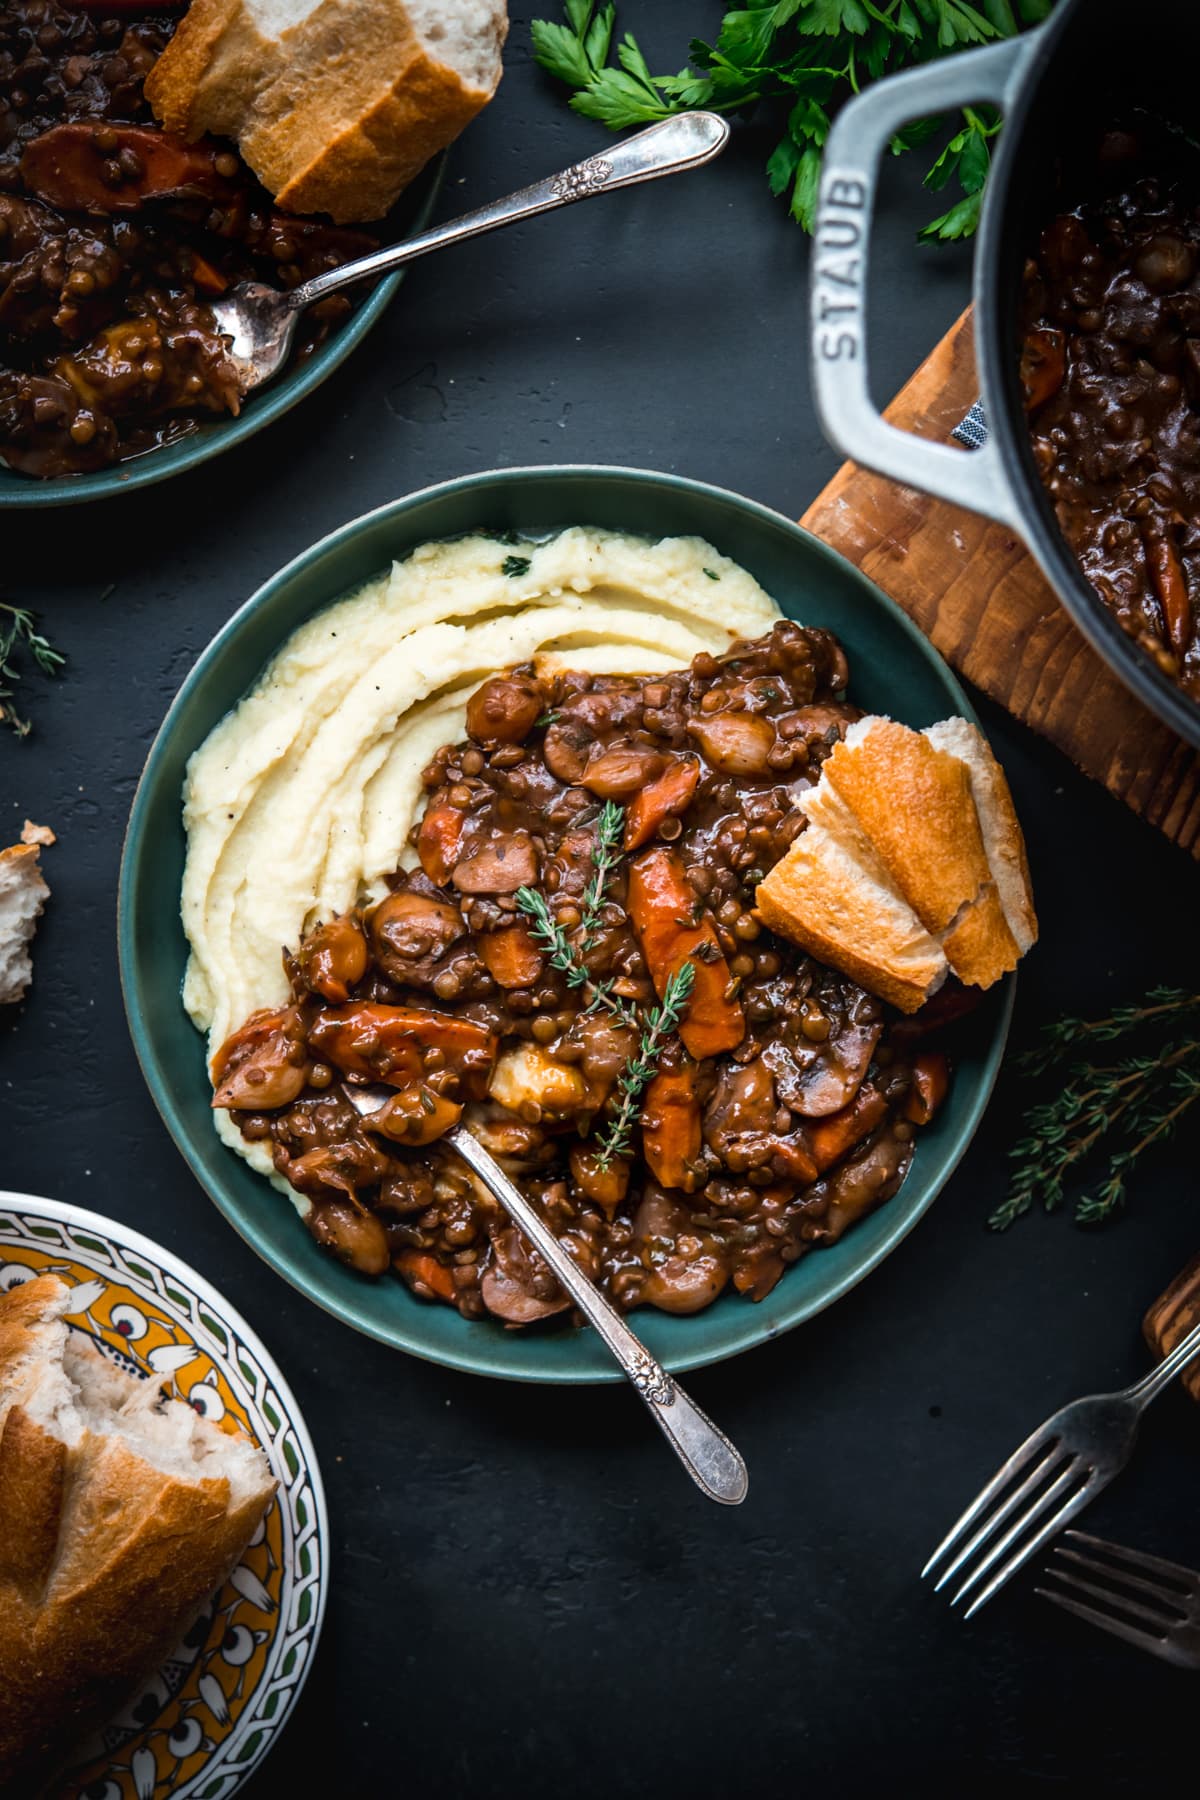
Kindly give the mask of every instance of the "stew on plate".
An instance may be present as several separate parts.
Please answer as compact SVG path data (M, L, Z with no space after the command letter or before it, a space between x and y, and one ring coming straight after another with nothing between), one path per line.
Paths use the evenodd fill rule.
M397 871L381 901L319 923L285 959L291 1003L253 1015L215 1055L214 1098L308 1203L307 1226L321 1244L369 1276L395 1269L419 1296L521 1326L570 1307L547 1268L440 1138L461 1117L519 1181L583 1268L621 1305L696 1313L729 1287L760 1301L806 1251L830 1242L901 1187L919 1129L933 1117L947 1088L947 1058L927 1041L934 1020L969 1002L961 989L902 1022L867 992L764 928L754 910L755 886L805 824L794 802L857 713L846 701L847 659L831 634L782 621L767 636L650 679L514 668L483 683L467 706L467 740L441 748L423 773L427 804L414 833L415 866ZM686 966L691 987L676 1030L655 1033L655 1009ZM351 1103L373 1094L371 1117Z
M143 81L174 29L168 8L154 14L115 0L75 6L55 0L0 0L0 462L25 475L48 478L89 471L144 453L196 430L206 418L239 411L239 386L207 303L244 278L286 288L375 247L373 237L279 212L231 146L206 139L190 147L158 128L143 95ZM313 306L301 321L297 356L306 357L351 311L351 300L337 294Z

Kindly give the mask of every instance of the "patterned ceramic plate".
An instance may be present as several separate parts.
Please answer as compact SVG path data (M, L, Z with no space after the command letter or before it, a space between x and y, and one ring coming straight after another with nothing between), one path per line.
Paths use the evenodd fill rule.
M156 1379L207 1417L244 1429L261 1445L279 1482L278 1496L239 1566L147 1688L87 1746L79 1766L53 1789L53 1800L223 1800L238 1790L272 1748L301 1691L321 1632L328 1581L329 1531L320 1473L305 1424L278 1369L258 1338L211 1286L173 1255L122 1225L73 1206L0 1191L0 1291L42 1273L54 1272L75 1289L68 1324L89 1334L110 1358L143 1379Z

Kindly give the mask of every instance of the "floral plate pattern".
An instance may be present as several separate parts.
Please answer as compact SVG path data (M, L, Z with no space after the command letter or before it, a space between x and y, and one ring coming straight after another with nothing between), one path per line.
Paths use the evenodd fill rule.
M151 1683L83 1749L82 1760L51 1789L51 1800L224 1800L238 1790L267 1755L300 1695L319 1638L328 1584L329 1532L321 1477L307 1429L285 1381L256 1335L204 1280L169 1252L116 1222L62 1203L0 1191L0 1292L42 1273L56 1273L74 1289L68 1324L89 1334L104 1353L141 1378L153 1379L228 1430L243 1429L260 1444L280 1485L276 1499L240 1564Z

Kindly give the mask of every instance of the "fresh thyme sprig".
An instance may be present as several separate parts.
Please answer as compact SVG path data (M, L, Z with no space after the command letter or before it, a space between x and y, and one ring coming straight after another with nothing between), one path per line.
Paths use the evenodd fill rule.
M544 895L539 890L526 886L517 889L515 898L518 907L530 921L531 933L541 948L546 952L553 967L563 974L569 988L577 989L589 982L588 970L578 959L565 930L555 918Z
M1017 1066L1031 1076L1040 1075L1064 1060L1069 1053L1080 1044L1113 1041L1138 1028L1200 1009L1200 993L1190 993L1178 987L1159 986L1150 989L1142 1003L1116 1008L1103 1019L1088 1021L1074 1017L1065 1017L1044 1028L1042 1045L1019 1058Z
M598 926L607 890L620 859L625 817L624 808L610 799L603 806L596 823L596 832L593 850L593 874L584 895L581 920L582 931L581 950L585 955L594 945L599 935Z
M1117 1008L1099 1020L1063 1019L1046 1029L1043 1044L1020 1060L1022 1071L1034 1076L1059 1073L1072 1055L1091 1046L1129 1037L1139 1045L1131 1054L1112 1064L1098 1064L1081 1057L1068 1065L1062 1091L1028 1110L1025 1136L1012 1148L1013 1173L1009 1193L988 1221L993 1229L1004 1230L1038 1201L1049 1212L1063 1205L1068 1179L1086 1176L1089 1160L1102 1144L1120 1140L1109 1154L1104 1178L1096 1189L1078 1198L1073 1209L1076 1222L1093 1225L1111 1218L1125 1203L1127 1178L1144 1153L1170 1136L1200 1095L1200 1040L1191 1034L1156 1043L1152 1040L1200 1008L1200 996L1178 988L1156 987L1139 1004Z
M642 1093L655 1074L667 1040L677 1029L687 1009L695 979L695 966L689 959L668 980L660 1005L648 1011L643 1022L638 1048L627 1060L618 1079L617 1087L620 1098L616 1115L596 1139L597 1164L603 1172L614 1160L631 1152L633 1127L638 1115Z
M575 949L565 928L557 921L544 895L527 885L516 892L517 905L530 921L531 934L573 991L587 987L591 992L587 1013L604 1007L625 1027L634 1028L639 1024L636 1010L614 993L612 980L594 980L583 959L599 937L598 925L607 890L620 858L624 826L624 808L609 800L598 815L593 853L593 871L581 906L579 949Z
M60 673L66 659L35 627L35 615L27 609L0 600L0 615L7 615L7 619L0 618L0 724L6 724L21 740L30 734L31 722L11 705L13 694L12 684L21 680L21 672L17 664L17 653L22 647L27 650L42 673L52 677Z

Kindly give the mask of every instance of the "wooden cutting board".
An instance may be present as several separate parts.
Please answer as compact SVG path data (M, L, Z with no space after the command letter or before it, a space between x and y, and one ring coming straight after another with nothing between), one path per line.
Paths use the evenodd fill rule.
M858 566L902 607L952 665L1016 717L1047 737L1077 765L1192 855L1200 859L1200 756L1140 704L1088 645L1057 601L1029 553L1009 530L847 462L807 510L800 522ZM966 311L885 411L898 427L945 442L978 395L971 310Z

